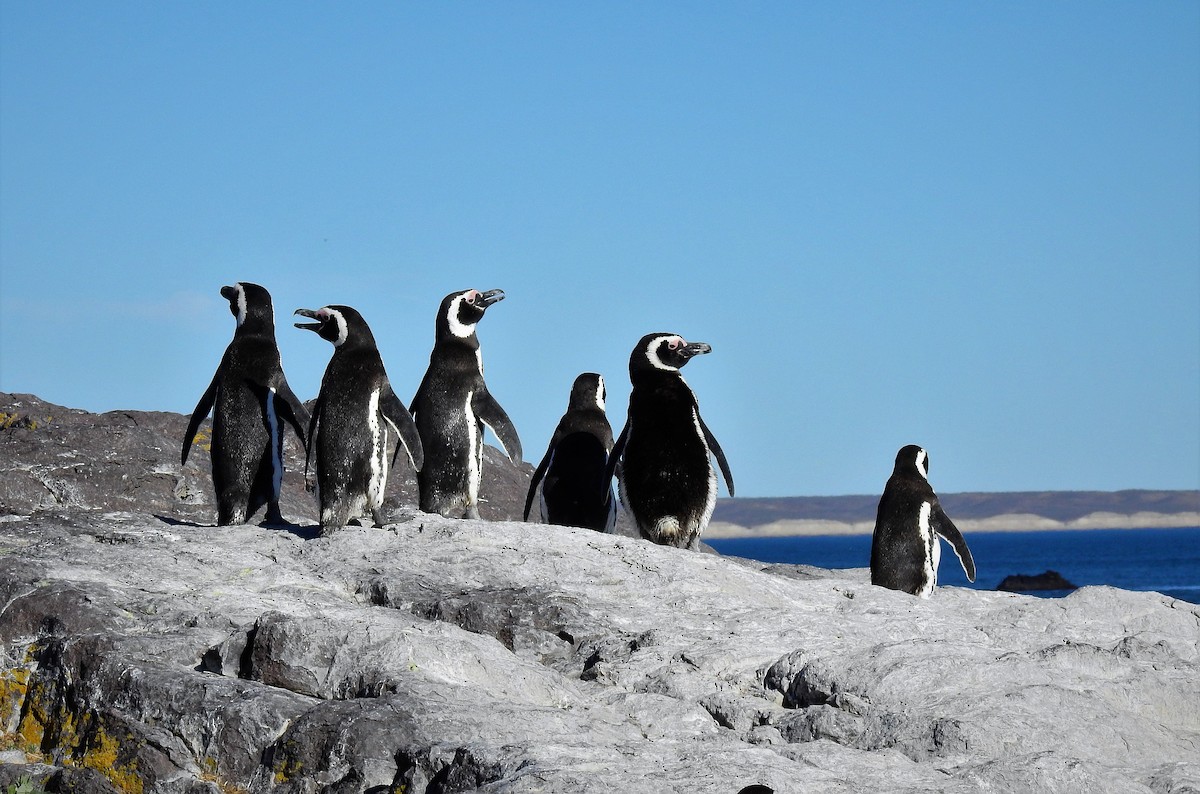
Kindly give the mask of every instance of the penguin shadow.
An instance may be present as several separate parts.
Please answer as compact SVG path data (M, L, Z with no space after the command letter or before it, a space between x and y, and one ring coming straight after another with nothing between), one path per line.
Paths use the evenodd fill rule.
M301 525L288 522L278 523L274 522L269 523L264 520L256 523L260 528L287 532L302 540L312 540L321 536L320 524L310 524ZM186 527L198 529L216 529L218 525L210 523L201 523L172 516L153 514L156 519L170 526L177 527Z

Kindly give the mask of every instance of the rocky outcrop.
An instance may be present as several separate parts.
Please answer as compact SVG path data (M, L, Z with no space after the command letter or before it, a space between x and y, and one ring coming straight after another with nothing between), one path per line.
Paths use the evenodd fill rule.
M0 720L8 761L54 785L90 774L85 790L134 792L587 791L735 792L752 783L790 791L1184 791L1200 782L1200 615L1196 606L1157 595L1087 587L1060 601L942 587L929 601L869 585L865 570L835 573L796 566L763 566L586 531L507 522L454 521L414 514L383 530L354 527L321 539L312 525L287 532L250 526L215 528L139 514L41 513L4 522L0 565Z
M205 454L179 468L180 414L73 412L22 395L0 397L0 787L26 776L46 790L88 792L689 792L732 794L755 784L778 792L937 791L1185 792L1200 788L1200 607L1155 594L1086 587L1061 600L942 587L928 601L869 585L866 569L831 572L804 566L768 566L656 546L632 538L508 521L452 521L414 511L408 476L389 485L388 527L351 527L321 539L293 446L283 508L292 530L215 526ZM520 515L528 473L496 461L485 484L485 515Z
M211 418L201 425L186 465L180 466L181 443L189 418L169 412L117 411L95 414L48 403L32 395L0 393L0 515L59 509L135 510L187 520L216 523L216 511L210 464ZM520 519L532 467L511 465L501 451L486 445L481 501L481 517L491 520ZM285 469L281 506L284 513L301 520L315 521L317 510L315 496L304 489L304 450L289 428L284 443ZM416 478L403 455L399 456L388 482L385 512L392 513L417 502Z

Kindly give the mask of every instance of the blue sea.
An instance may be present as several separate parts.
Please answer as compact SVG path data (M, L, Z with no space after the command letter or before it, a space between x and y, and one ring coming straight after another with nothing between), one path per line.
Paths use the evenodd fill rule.
M943 542L937 584L992 590L1010 574L1036 575L1052 569L1077 586L1104 584L1135 591L1154 591L1193 603L1200 603L1200 527L1189 528L1003 532L974 532L965 534L977 567L976 582L969 584L951 548ZM716 539L705 541L721 554L767 562L812 565L825 568L861 568L870 566L871 535ZM1050 597L1066 595L1064 591L1044 591L1031 594Z

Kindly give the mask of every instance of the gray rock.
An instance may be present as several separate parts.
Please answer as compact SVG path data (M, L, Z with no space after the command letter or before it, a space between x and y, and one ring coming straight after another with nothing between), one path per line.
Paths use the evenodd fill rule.
M779 575L777 566L760 566L582 530L423 516L382 530L350 527L327 539L256 527L180 527L141 513L42 514L5 521L0 572L6 742L62 774L91 769L118 791L354 792L408 787L404 791L635 791L730 792L758 782L780 791L1185 790L1200 774L1195 752L1200 735L1200 617L1195 606L1155 595L1087 587L1060 601L943 587L927 601L867 585L862 570L819 577Z
M632 538L527 523L449 520L416 512L399 481L386 530L352 527L318 539L312 500L289 470L283 511L299 524L290 530L215 526L206 461L173 468L185 417L172 414L83 414L25 397L0 396L0 544L0 786L26 775L49 790L91 792L584 792L649 791L730 794L757 783L781 792L1194 791L1200 788L1200 610L1156 594L1089 587L1057 600L945 587L926 600L869 585L867 569L839 571L758 563L655 546ZM490 507L519 514L528 475L498 462L491 470L500 494Z
M207 444L211 434L211 418L202 425L186 465L179 464L182 441L189 417L169 412L119 411L94 414L49 403L33 395L0 393L0 514L26 514L46 510L74 509L145 512L181 521L215 524L216 509ZM520 519L532 468L529 464L513 466L501 451L486 445L480 515L491 520ZM285 516L301 523L315 523L317 508L314 496L304 490L305 451L289 430L284 441L285 470L280 505ZM412 510L417 493L414 473L401 454L388 481L385 511L396 516ZM262 510L253 520L263 520Z

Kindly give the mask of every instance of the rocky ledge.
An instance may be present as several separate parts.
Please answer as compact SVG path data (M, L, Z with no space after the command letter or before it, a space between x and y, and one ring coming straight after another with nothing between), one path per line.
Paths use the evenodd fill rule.
M349 527L330 538L317 538L315 528L215 527L129 512L53 511L9 516L0 526L0 725L5 761L0 786L24 774L50 790L98 792L707 792L733 794L754 783L780 792L903 791L1180 792L1200 789L1200 607L1160 596L1089 586L1058 600L942 587L927 601L868 585L866 570L832 572L799 566L766 566L586 531L512 522L456 521L409 513L383 529Z
M486 450L484 521L452 521L414 513L411 473L401 471L389 481L386 529L349 527L330 538L317 538L313 498L302 489L303 456L289 436L283 507L294 528L213 527L212 486L202 448L179 466L184 415L150 412L90 414L21 395L0 394L0 788L22 779L50 791L236 794L252 792L737 792L755 784L777 792L876 791L1197 792L1200 780L1200 607L1153 594L1089 587L1057 600L944 587L928 601L869 586L867 572L764 565L656 546L633 538L513 522L523 507L529 467L506 466L499 451Z

